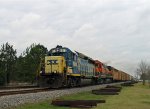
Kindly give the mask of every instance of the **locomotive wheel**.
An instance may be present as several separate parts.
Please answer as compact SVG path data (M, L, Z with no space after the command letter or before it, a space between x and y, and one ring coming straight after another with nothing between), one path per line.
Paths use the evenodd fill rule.
M58 88L62 87L63 83L63 81L62 76L57 76L59 77L55 77L53 80L52 82L51 80L50 87L53 88Z
M104 79L101 79L100 82L100 84L104 84Z
M91 83L93 85L94 85L98 84L98 80L96 78L92 78Z
M75 79L70 77L69 79L68 77L68 81L67 84L68 82L68 87L75 87L76 85L76 80Z
M47 84L48 78L40 76L38 80L38 86L41 87L48 87L50 85Z
M76 85L77 86L81 86L81 78L77 78Z

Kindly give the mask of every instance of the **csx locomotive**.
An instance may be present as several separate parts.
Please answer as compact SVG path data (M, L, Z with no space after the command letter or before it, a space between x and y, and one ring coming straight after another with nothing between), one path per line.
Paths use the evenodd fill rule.
M78 86L88 83L95 84L109 83L115 81L127 81L132 79L132 77L128 74L122 71L116 69L110 66L108 66L101 62L97 60L93 60L93 59L83 54L76 51L74 52L69 49L70 48L63 47L58 45L56 48L52 48L49 52L47 56L45 56L45 58L41 63L41 70L39 74L39 85L42 86L48 86L53 88L57 88L65 86L71 87Z

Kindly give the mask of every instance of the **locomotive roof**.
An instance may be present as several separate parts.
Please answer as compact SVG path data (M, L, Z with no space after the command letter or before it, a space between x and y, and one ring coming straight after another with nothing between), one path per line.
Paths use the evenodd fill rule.
M80 57L91 61L93 62L95 61L91 58L79 52L75 51L78 55Z
M54 48L50 49L50 51L54 49L66 49L72 52L72 50L70 50L70 49L66 47L62 47L61 45L58 45Z

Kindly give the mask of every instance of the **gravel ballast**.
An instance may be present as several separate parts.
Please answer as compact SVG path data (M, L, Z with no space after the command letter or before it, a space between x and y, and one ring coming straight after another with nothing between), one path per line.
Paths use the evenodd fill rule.
M11 107L15 107L22 104L27 103L32 103L39 102L44 100L51 99L65 95L73 94L81 92L90 91L96 89L105 87L107 85L109 84L106 84L104 85L100 85L90 86L78 88L65 89L57 90L50 91L44 92L33 93L27 94L20 94L14 95L4 96L0 97L0 109L4 109L8 108L10 109ZM113 83L114 84L110 84L108 85L115 85L116 83ZM121 83L117 83L118 84L119 84Z

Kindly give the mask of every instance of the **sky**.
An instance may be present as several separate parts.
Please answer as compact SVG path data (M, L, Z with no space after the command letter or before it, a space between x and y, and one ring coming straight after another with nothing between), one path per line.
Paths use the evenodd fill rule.
M0 0L0 45L7 42L14 46L14 49L17 49L18 55L19 55L28 47L33 43L39 43L45 45L49 50L57 45L61 45L80 52L87 55L93 59L97 59L109 65L113 66L118 69L128 73L132 75L135 73L138 63L142 60L150 61L150 1L148 0Z

